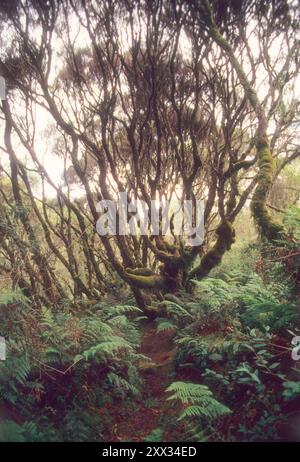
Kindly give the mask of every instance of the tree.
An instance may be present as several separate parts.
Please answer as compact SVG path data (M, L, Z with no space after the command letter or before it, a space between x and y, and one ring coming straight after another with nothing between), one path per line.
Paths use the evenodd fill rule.
M235 239L234 220L250 198L253 215L263 237L275 241L282 231L282 226L274 222L267 210L266 200L272 184L283 168L299 156L299 142L295 130L299 114L299 102L294 94L299 66L299 31L296 5L285 1L263 2L243 1L238 9L235 1L135 1L17 0L9 10L5 1L1 7L1 13L10 29L10 43L6 43L0 62L0 70L7 82L8 98L2 105L5 140L3 151L9 156L10 170L4 175L10 180L14 203L1 206L6 217L15 206L26 210L25 202L32 208L19 216L20 232L12 239L19 252L25 245L26 265L19 280L38 299L44 298L53 304L63 296L97 298L106 291L108 274L114 273L131 287L139 305L146 307L149 289L157 295L188 285L193 278L203 278L218 264ZM127 193L129 204L133 197L146 201L168 199L204 199L206 237L203 245L189 247L181 236L97 236L94 229L98 216L96 205L99 200L114 200L118 191ZM42 162L37 135L36 111L46 115L53 127L48 154L57 150L64 163L65 187L55 184ZM44 189L47 182L56 192L56 201L51 200L44 193L41 201L36 197L28 174L33 168ZM80 199L72 199L71 183L81 187L84 193ZM14 268L13 258L1 243L6 267ZM63 266L68 294L63 288L58 275ZM24 151L30 160L25 163L20 153ZM7 34L2 30L2 42Z

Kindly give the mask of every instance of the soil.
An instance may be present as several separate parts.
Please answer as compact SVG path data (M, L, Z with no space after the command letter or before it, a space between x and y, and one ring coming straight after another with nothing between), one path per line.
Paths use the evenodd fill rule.
M122 409L118 406L112 410L111 420L115 423L112 434L106 435L105 440L110 441L135 442L142 441L154 431L158 429L160 437L157 441L178 441L182 430L181 425L177 423L178 413L178 409L173 402L167 400L168 396L165 390L170 383L175 380L173 369L173 361L175 353L175 349L172 339L173 335L171 331L167 331L158 333L154 322L149 321L142 327L142 339L140 352L151 359L151 366L141 371L142 376L144 381L142 389L141 395L136 397L135 402L127 405L122 405Z

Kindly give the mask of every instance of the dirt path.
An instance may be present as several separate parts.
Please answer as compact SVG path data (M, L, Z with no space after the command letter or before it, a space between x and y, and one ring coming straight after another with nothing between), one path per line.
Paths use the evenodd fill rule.
M165 389L172 380L173 360L175 350L172 341L172 334L168 332L157 333L155 324L152 322L147 322L142 329L142 340L140 352L150 358L153 363L151 367L145 365L145 369L141 372L144 380L143 390L141 395L137 397L131 408L127 410L122 408L122 411L113 416L115 422L112 441L143 441L146 436L158 429L159 434L164 431L164 422L170 413L174 413L171 403L166 400L166 396Z

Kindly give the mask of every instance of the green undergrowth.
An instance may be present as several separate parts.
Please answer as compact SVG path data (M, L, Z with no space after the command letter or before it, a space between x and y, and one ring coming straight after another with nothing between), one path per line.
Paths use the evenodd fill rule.
M193 296L179 292L175 298L167 297L163 304L164 315L157 320L158 331L172 331L177 349L175 367L181 382L174 382L169 389L186 410L177 418L186 420L190 431L192 426L195 435L200 435L200 440L235 441L266 441L282 439L281 426L288 421L290 410L299 397L300 388L299 383L300 377L291 356L292 348L292 339L300 333L299 308L297 302L297 293L292 276L288 274L282 261L268 263L263 259L264 266L260 266L262 249L255 245L250 245L230 255L212 275L200 281L194 281L195 286ZM180 387L187 391L197 389L201 398L201 393L209 393L220 407L225 406L229 413L207 420L194 400L187 395L184 400Z
M142 382L138 369L139 362L148 360L139 353L140 339L137 317L141 314L137 307L129 305L110 305L102 303L75 309L64 307L65 310L53 312L49 308L33 309L30 301L19 293L7 293L1 295L0 308L2 315L1 335L6 339L7 359L0 363L0 404L9 411L12 407L20 419L18 424L9 420L1 423L0 430L0 439L6 441L8 433L10 440L23 441L46 441L50 440L67 441L101 441L103 429L112 423L100 414L102 408L117 400L131 399L139 393Z

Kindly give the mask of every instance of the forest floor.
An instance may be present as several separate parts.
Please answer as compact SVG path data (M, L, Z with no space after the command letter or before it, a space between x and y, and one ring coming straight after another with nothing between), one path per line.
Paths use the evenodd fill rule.
M133 402L119 406L113 406L111 418L114 423L112 434L106 436L105 440L114 441L132 442L143 441L150 433L155 439L155 434L158 442L162 438L167 441L175 441L180 437L181 427L177 422L178 412L177 406L167 399L167 394L165 390L174 379L173 361L175 353L175 347L172 341L172 332L166 331L158 333L154 322L149 321L144 324L142 331L142 339L140 352L151 359L151 363L142 368L141 373L144 381L141 394L137 396Z
M199 383L199 375L190 369L182 368L175 371L174 362L176 350L173 340L173 331L157 332L156 325L153 321L147 321L142 328L142 339L140 353L150 358L151 362L147 367L147 361L141 371L143 382L141 393L137 396L127 401L118 400L102 411L109 411L111 423L109 434L104 434L104 440L112 442L130 442L149 441L173 442L184 441L185 426L177 420L182 408L177 404L169 400L165 389L174 381L179 380L190 382ZM279 430L279 434L284 440L292 436L292 440L299 441L299 426L300 418L297 411L293 420L284 424ZM235 412L227 421L227 430L220 424L221 435L226 433L230 426L236 427L242 418L239 412Z

